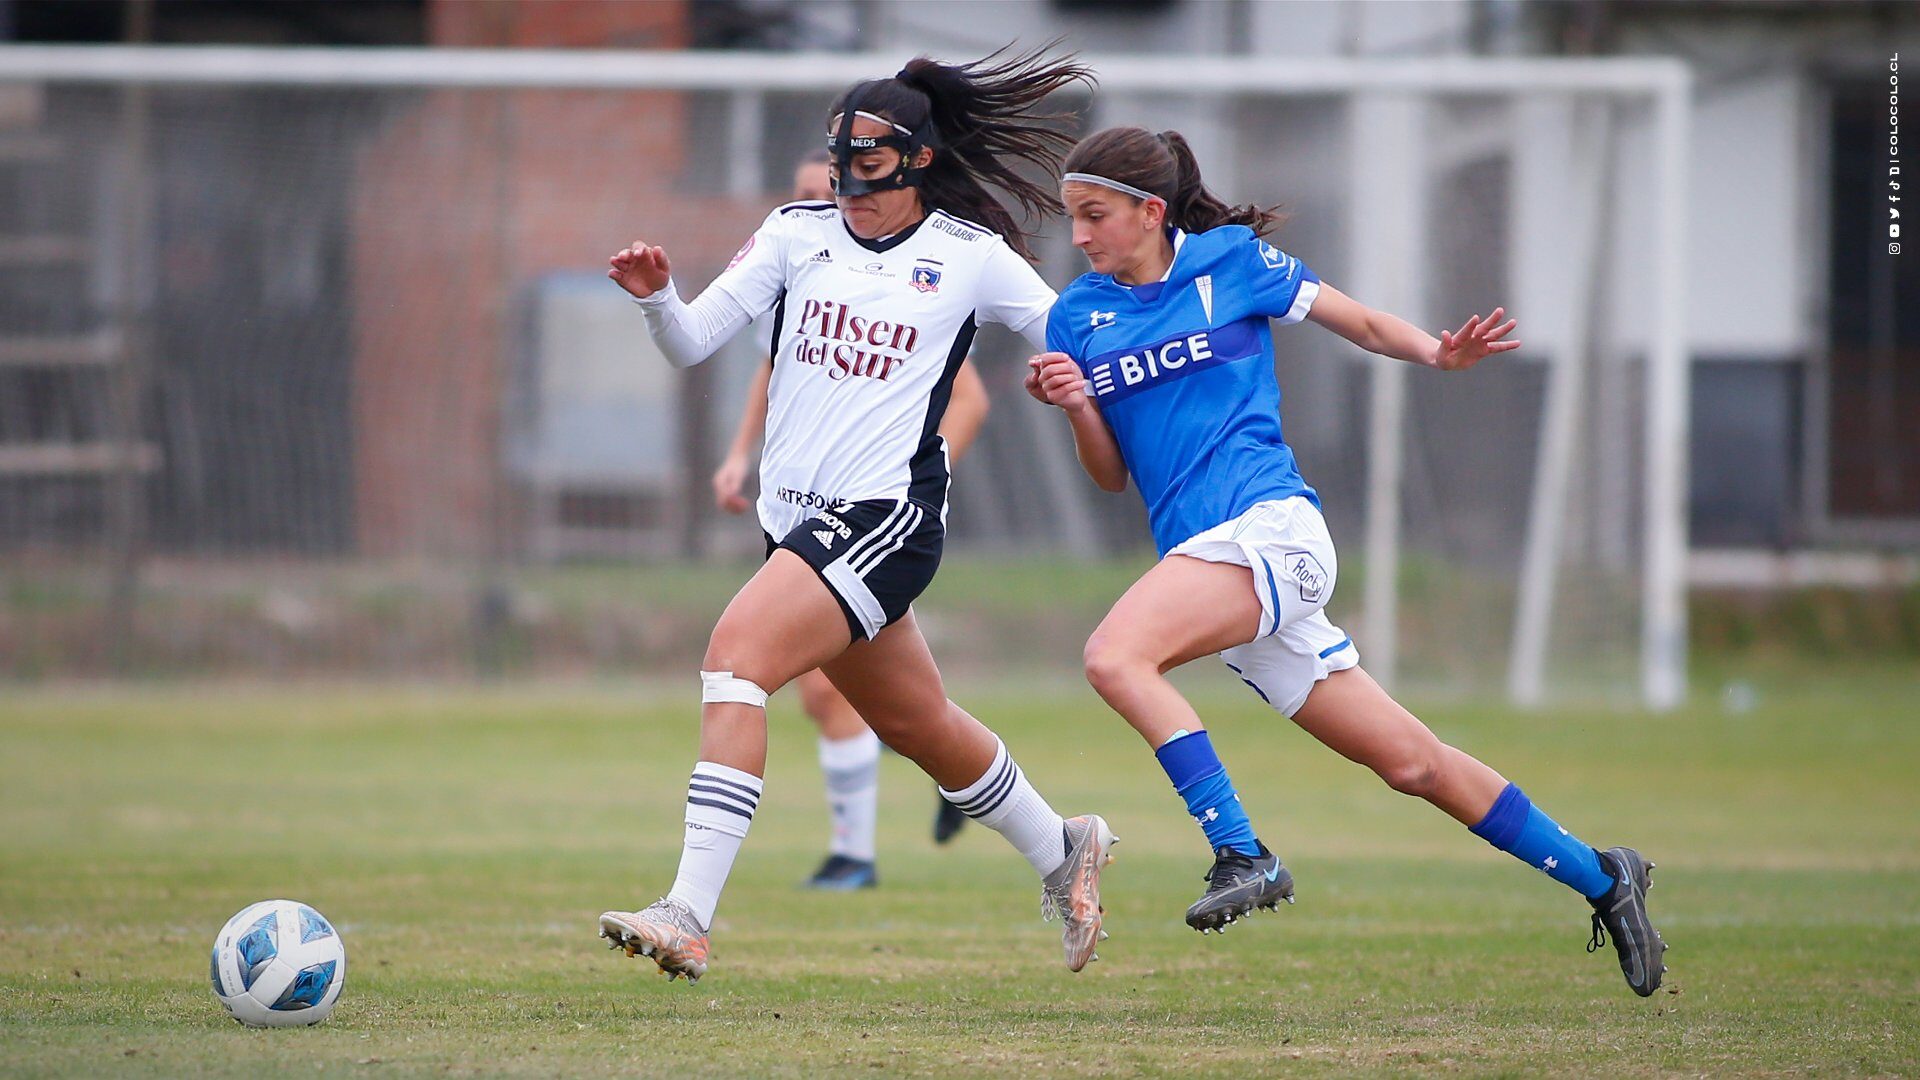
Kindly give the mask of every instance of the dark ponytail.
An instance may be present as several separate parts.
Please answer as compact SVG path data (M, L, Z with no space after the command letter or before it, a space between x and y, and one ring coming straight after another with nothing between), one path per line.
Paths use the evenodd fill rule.
M1171 130L1156 135L1136 126L1104 129L1080 141L1068 155L1063 170L1101 176L1152 193L1166 201L1168 223L1192 234L1231 224L1245 225L1258 235L1264 235L1285 221L1278 207L1261 208L1255 205L1232 206L1222 201L1205 187L1197 160L1183 136Z
M918 133L930 123L934 157L918 181L923 205L976 223L1002 235L1015 251L1031 259L1029 232L988 189L989 184L1013 198L1027 219L1062 210L1055 189L1024 177L1016 167L1023 161L1050 175L1057 175L1060 157L1073 140L1061 127L1070 114L1037 111L1042 100L1074 82L1093 86L1092 70L1067 58L1052 61L1045 55L1050 45L998 61L1007 47L969 64L949 65L921 56L910 61L894 78L860 83L836 99L828 118L830 124L856 98L860 108Z

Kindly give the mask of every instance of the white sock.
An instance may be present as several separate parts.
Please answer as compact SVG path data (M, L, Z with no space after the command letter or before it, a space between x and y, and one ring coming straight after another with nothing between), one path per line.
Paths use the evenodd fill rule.
M678 874L668 897L688 905L703 927L710 929L719 897L757 808L763 785L762 778L721 764L699 761L691 774L687 798L683 851Z
M875 860L875 840L879 765L882 744L870 729L843 740L819 739L819 761L824 777L833 830L829 853L867 862Z
M1026 779L1022 770L1013 762L1004 744L998 741L994 760L980 779L958 792L940 788L940 794L974 820L1002 834L1021 852L1043 878L1065 862L1064 821Z

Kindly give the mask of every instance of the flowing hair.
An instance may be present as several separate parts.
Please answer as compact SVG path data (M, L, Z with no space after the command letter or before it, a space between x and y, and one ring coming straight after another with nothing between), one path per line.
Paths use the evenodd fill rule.
M893 78L860 82L837 98L829 114L830 125L854 99L859 108L918 133L931 121L934 156L918 184L923 205L972 221L1000 234L1013 249L1031 260L1030 231L987 189L991 186L1012 197L1027 219L1062 211L1056 190L1022 176L1017 167L1021 161L1056 176L1061 155L1072 143L1072 136L1062 129L1072 114L1039 111L1038 106L1051 94L1075 82L1093 87L1092 70L1068 57L1049 59L1050 43L1029 52L1005 57L1010 45L972 63L952 65L921 56L909 61Z
M1063 170L1100 176L1152 193L1167 202L1167 222L1191 234L1230 224L1244 225L1263 236L1286 220L1279 207L1227 204L1205 187L1197 160L1183 135L1171 130L1155 134L1138 127L1107 128L1080 141L1067 156Z

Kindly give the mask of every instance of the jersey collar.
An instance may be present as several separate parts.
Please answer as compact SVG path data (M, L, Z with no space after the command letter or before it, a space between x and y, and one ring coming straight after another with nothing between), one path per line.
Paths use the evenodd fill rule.
M1142 303L1150 303L1155 302L1170 280L1187 236L1183 230L1171 226L1167 229L1173 249L1173 256L1161 278L1154 282L1132 285L1121 283L1111 275L1107 275L1107 280Z
M882 239L867 239L854 234L846 222L844 214L840 217L843 228L851 239L860 246L875 253L884 253L896 247L914 235L931 214L931 212L898 232Z

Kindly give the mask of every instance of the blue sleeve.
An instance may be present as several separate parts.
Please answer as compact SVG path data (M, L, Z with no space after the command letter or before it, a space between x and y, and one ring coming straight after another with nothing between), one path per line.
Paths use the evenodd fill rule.
M1305 319L1319 290L1319 279L1304 263L1271 245L1244 227L1237 227L1244 233L1244 241L1234 245L1240 256L1237 265L1239 283L1247 290L1251 311L1288 324Z
M1056 300L1049 312L1046 333L1046 341L1048 350L1067 354L1078 362L1084 359L1079 353L1077 345L1068 327L1072 324L1073 317L1068 307L1068 298L1064 295Z

